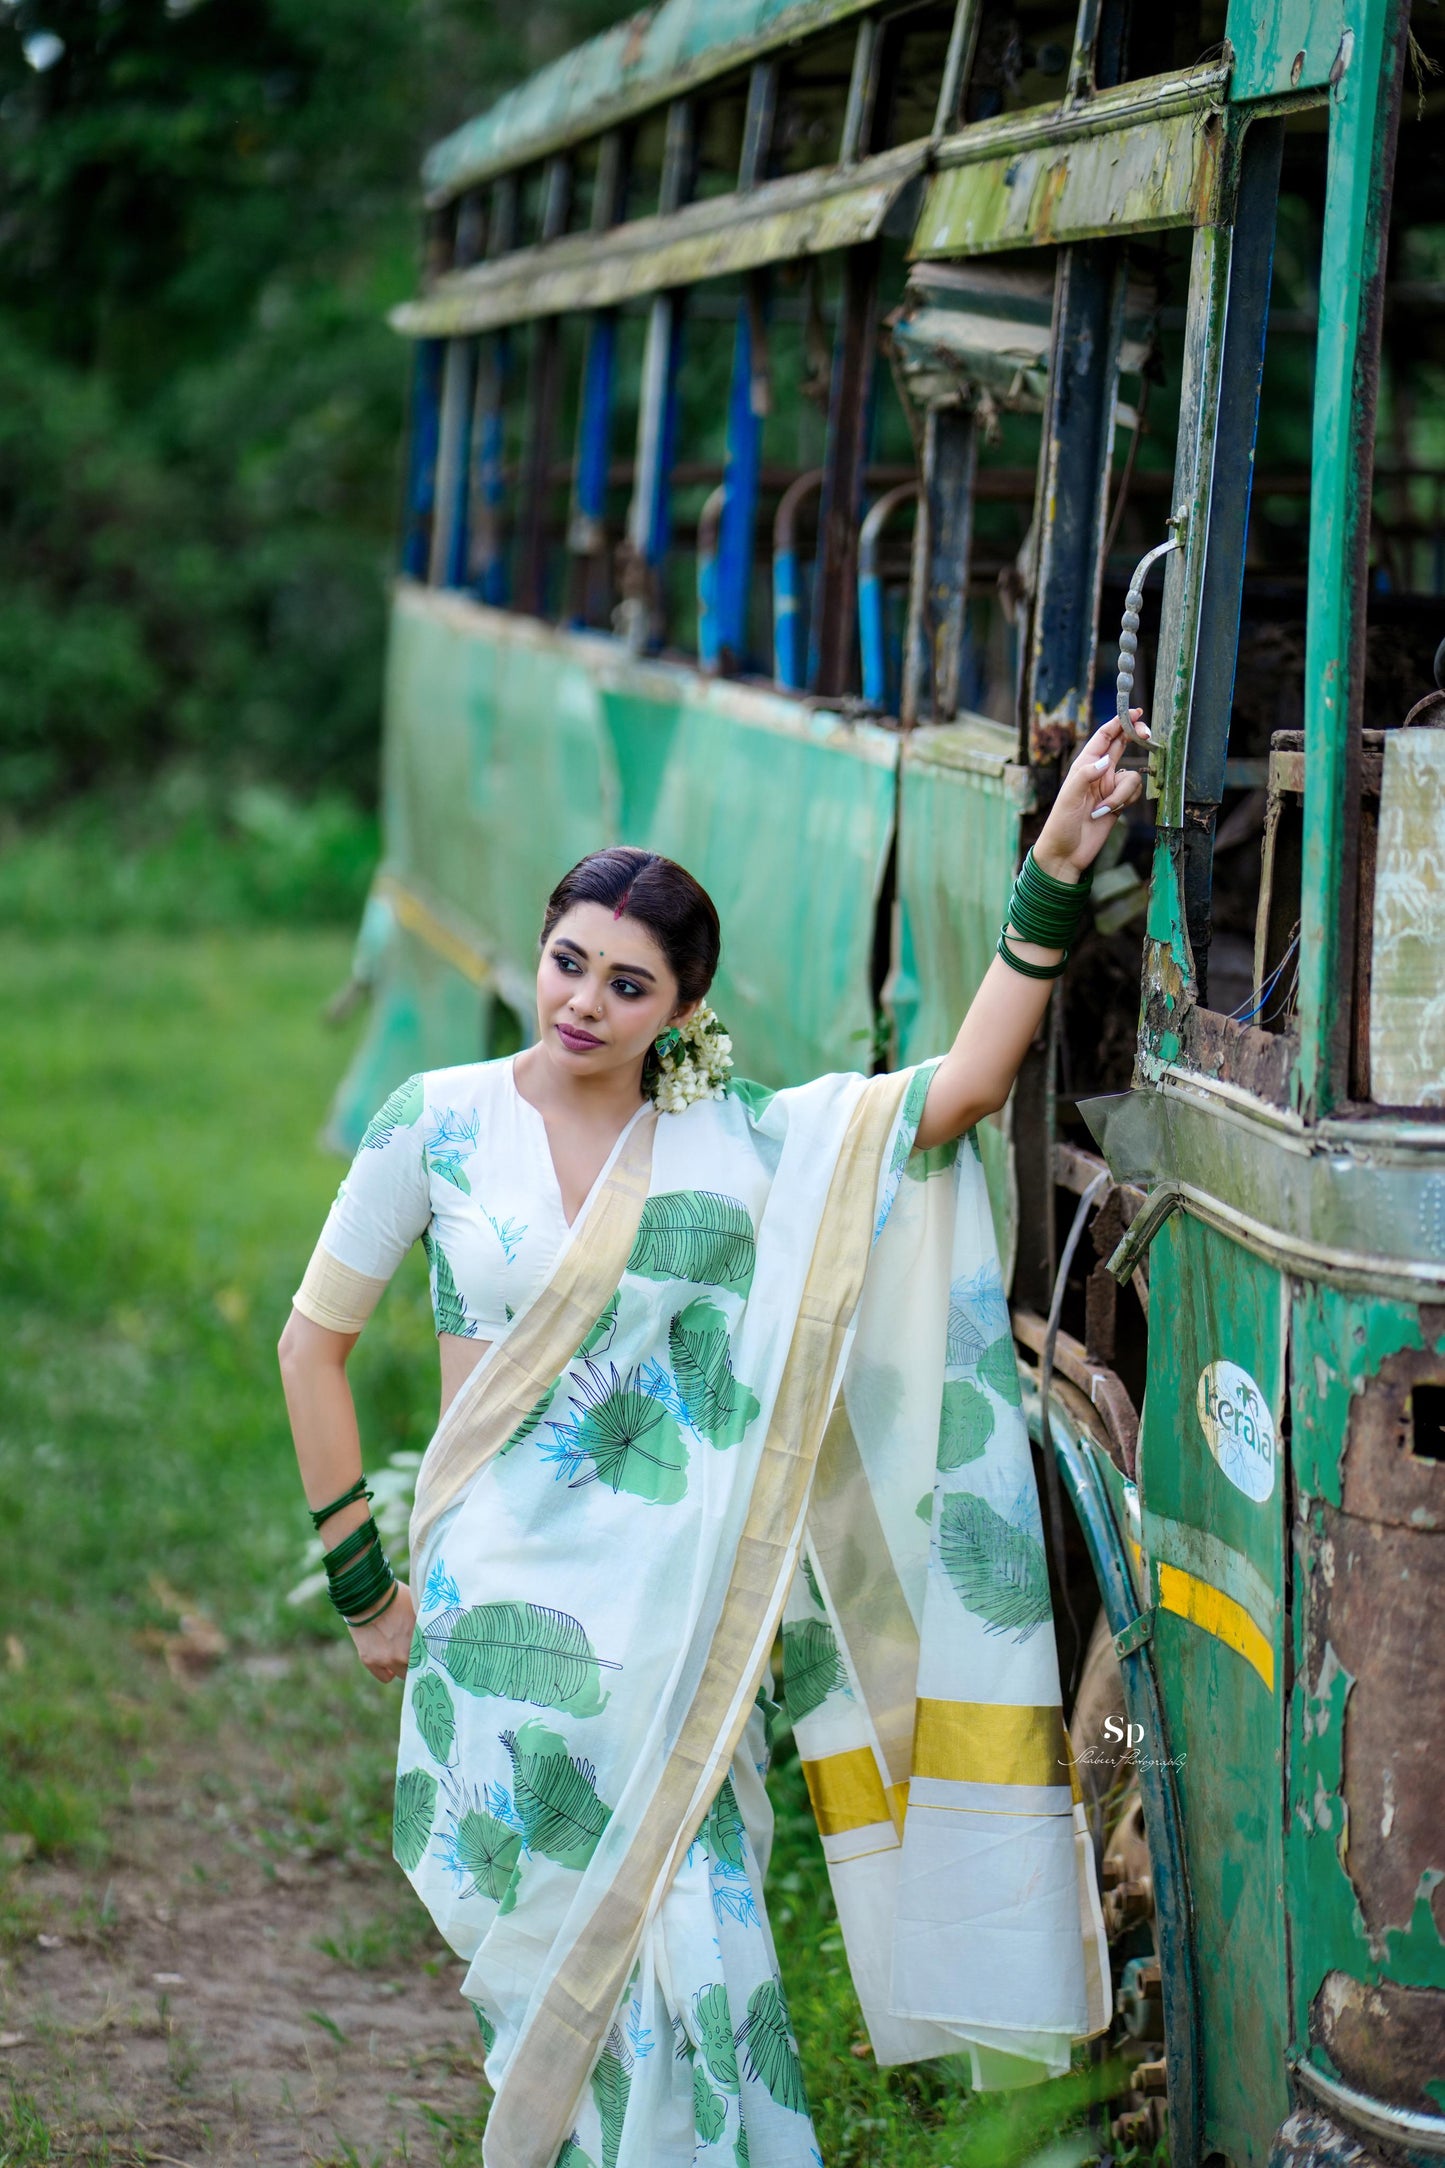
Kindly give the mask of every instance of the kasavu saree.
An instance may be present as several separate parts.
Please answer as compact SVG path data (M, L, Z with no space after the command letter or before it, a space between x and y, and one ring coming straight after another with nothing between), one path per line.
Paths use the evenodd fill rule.
M931 1069L871 1078L839 1074L775 1094L745 1083L673 1116L644 1111L625 1131L545 1284L471 1374L432 1440L419 1471L410 1542L418 1617L402 1713L393 1852L466 1971L495 2093L484 2147L487 2168L810 2168L819 2158L764 1903L770 1832L762 1705L780 1623L786 1695L828 1859L848 1958L880 2063L967 2051L978 2086L1021 2084L1068 2068L1071 2042L1107 2024L1107 1956L1064 1725L1037 1495L982 1169L972 1139L927 1153L911 1150Z

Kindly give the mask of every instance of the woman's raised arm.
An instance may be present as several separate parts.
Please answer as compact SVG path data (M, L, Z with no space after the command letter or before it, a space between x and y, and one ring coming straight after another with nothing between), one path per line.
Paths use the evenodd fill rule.
M939 1065L930 1084L916 1138L916 1147L925 1149L949 1141L1004 1104L1048 1003L1052 982L1063 962L1064 946L1026 937L1029 930L1049 932L1072 916L1071 899L1061 896L1030 898L1025 875L1025 894L1016 887L1004 944L1011 957L996 955L980 984L950 1050ZM1113 816L1139 796L1143 779L1139 772L1119 768L1126 741L1118 719L1110 719L1093 734L1073 761L1030 857L1046 882L1075 888L1083 879L1107 836ZM1137 724L1143 711L1131 711Z

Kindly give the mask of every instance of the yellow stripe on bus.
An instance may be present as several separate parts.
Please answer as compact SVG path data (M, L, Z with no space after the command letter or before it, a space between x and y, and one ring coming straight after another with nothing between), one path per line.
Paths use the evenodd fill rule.
M1274 1659L1272 1645L1241 1604L1221 1590L1177 1566L1161 1561L1158 1565L1160 1607L1192 1623L1234 1649L1254 1668L1269 1690L1274 1691Z

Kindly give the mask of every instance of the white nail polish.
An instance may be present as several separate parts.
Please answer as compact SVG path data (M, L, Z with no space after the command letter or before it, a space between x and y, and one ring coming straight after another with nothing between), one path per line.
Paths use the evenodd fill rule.
M1109 805L1105 804L1094 808L1090 815L1091 819L1095 819L1113 814L1116 809Z
M1094 764L1093 772L1097 773L1101 773L1109 767L1109 756L1106 755L1099 758Z

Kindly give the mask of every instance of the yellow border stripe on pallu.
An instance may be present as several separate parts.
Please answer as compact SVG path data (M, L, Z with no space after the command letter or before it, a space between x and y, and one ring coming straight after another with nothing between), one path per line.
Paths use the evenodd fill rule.
M988 1704L919 1698L915 1730L913 1775L920 1778L1006 1786L1061 1787L1069 1784L1070 1751L1059 1706Z
M836 1836L890 1822L901 1834L908 1792L907 1782L885 1786L872 1748L861 1747L801 1764L820 1834Z
M1274 1689L1274 1656L1272 1646L1248 1612L1234 1598L1182 1568L1160 1561L1157 1566L1160 1606L1229 1645L1253 1667L1271 1693Z

